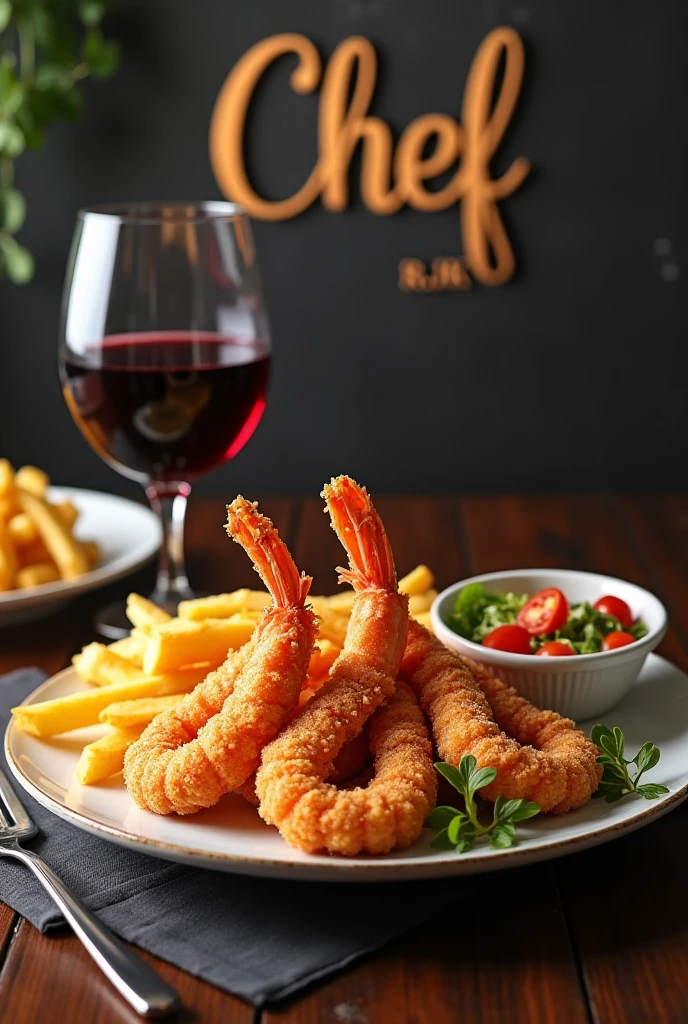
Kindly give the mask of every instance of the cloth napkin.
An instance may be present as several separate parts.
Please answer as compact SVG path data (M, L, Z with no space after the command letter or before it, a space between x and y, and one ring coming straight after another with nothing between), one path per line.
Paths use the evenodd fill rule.
M27 795L9 773L3 753L2 766L41 832L27 844L58 873L71 890L118 935L159 957L258 1006L278 1001L341 969L431 916L435 909L472 891L473 882L455 879L424 882L356 883L324 883L253 878L178 865L128 850L87 833L52 814ZM64 923L58 910L25 865L0 858L0 898L43 931ZM4 735L12 706L19 704L46 677L36 669L23 669L0 678L0 723Z

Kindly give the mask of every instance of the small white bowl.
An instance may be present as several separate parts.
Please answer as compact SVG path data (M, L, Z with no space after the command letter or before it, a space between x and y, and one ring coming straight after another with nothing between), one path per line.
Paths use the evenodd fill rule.
M528 569L488 573L460 581L440 593L431 607L431 622L436 636L448 647L489 667L495 675L516 688L521 695L538 707L552 709L567 717L582 720L600 716L618 703L631 689L647 656L661 641L667 629L667 615L664 606L653 594L634 584L611 577L583 571L550 569ZM642 618L648 628L648 634L634 643L612 651L566 657L544 657L503 652L470 641L458 635L445 622L453 607L457 593L469 584L481 582L488 592L503 594L510 592L532 595L547 587L557 587L565 594L571 605L587 600L592 604L605 595L616 595L629 605L635 618Z

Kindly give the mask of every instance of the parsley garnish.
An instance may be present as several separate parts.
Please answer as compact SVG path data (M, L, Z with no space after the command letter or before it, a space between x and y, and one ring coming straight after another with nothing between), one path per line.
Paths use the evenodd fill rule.
M494 805L492 822L483 826L478 817L478 806L474 797L478 790L490 784L497 776L496 768L488 767L478 769L475 757L469 754L463 756L458 768L443 762L436 763L435 768L464 797L465 811L449 806L437 806L426 819L426 826L439 830L431 842L432 847L442 850L455 849L460 853L470 850L477 838L489 835L491 847L502 850L513 845L516 824L538 814L541 808L538 804L520 799L508 800L499 795Z
M623 732L617 726L612 729L598 723L591 731L591 740L602 751L596 762L604 766L602 778L598 789L594 796L604 798L606 802L612 803L631 793L635 793L649 800L670 792L666 786L655 784L638 784L642 774L657 764L660 758L660 751L654 744L648 741L640 749L633 759L627 760L623 757L625 750L625 738ZM634 763L638 771L631 777L628 767Z

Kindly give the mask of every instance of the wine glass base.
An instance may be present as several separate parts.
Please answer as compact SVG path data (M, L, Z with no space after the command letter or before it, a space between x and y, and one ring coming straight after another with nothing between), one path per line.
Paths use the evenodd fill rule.
M99 610L94 617L94 627L100 635L110 640L116 640L121 639L129 635L132 625L126 614L126 600L119 600L110 603ZM157 602L155 592L148 598L155 603L159 603L172 615L176 615L177 609L177 604L168 602ZM189 599L206 596L208 594L189 591L188 595L180 595L180 599Z

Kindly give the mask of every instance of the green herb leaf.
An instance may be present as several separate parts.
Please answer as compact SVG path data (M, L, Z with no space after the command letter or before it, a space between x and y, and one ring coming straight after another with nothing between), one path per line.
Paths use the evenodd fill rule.
M439 805L426 817L425 825L430 828L443 829L447 827L449 823L456 815L460 813L457 809L450 806L443 806Z
M640 795L647 799L655 799L662 795L668 794L670 791L666 786L658 784L644 784L636 787L636 792Z
M603 751L596 759L597 763L604 765L603 772L597 794L608 802L614 802L631 793L637 793L647 799L653 799L668 791L666 787L653 784L639 786L639 781L644 772L655 766L660 758L660 751L649 741L644 744L632 760L627 760L623 757L625 750L625 738L621 729L615 727L611 730L600 724L596 724L591 731L591 737L596 746ZM629 767L632 763L639 769L633 778L629 773Z
M470 778L469 783L470 791L471 795L493 782L497 776L497 770L491 767L487 767L474 770Z
M435 835L430 844L432 848L444 851L454 849L456 845L448 838L447 829L446 827Z
M493 848L502 849L512 846L515 834L515 826L510 823L498 824L491 830L490 837L490 843Z
M637 778L644 772L655 766L660 758L660 752L650 741L643 745L638 753L633 759L632 763L635 763L639 771Z
M465 814L457 814L450 822L447 828L447 832L448 838L454 846L459 842L459 836L462 826L469 820Z
M495 802L492 821L488 824L482 824L478 816L478 808L473 798L477 790L497 779L497 770L491 767L478 768L474 755L464 755L457 768L439 761L435 766L438 772L452 784L464 798L465 812L446 806L436 808L426 819L426 825L441 829L430 843L434 848L445 850L453 847L460 853L470 850L478 837L489 835L494 848L504 848L513 844L515 824L534 816L541 810L538 804L523 800L507 800L500 795Z
M457 768L444 762L437 762L434 766L439 773L456 789L461 793L463 792L464 784L462 776Z

